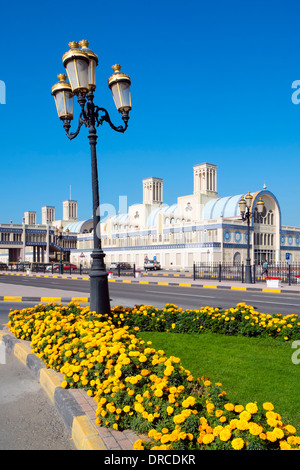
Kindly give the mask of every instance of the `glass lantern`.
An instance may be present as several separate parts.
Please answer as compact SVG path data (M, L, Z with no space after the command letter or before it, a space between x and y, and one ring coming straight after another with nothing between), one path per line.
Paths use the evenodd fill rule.
M95 90L96 88L96 68L98 64L98 57L93 51L88 48L89 44L88 40L83 40L79 42L82 51L86 53L89 58L88 79L88 85L91 90Z
M259 214L262 214L264 206L264 200L263 202L262 198L261 196L257 202L256 207L257 205L257 210Z
M240 213L243 214L245 213L246 206L246 202L244 198L245 197L242 197L239 202L239 205Z
M249 191L245 197L247 207L250 209L252 203L253 197L250 193Z
M66 81L67 77L65 74L59 74L58 77L59 81L52 88L52 95L54 96L58 117L62 120L72 120L74 115L74 95L72 91L71 85Z
M121 113L128 113L132 109L131 102L131 96L130 89L131 81L129 76L121 72L121 65L115 64L117 65L112 66L114 73L109 79L108 82L109 87L111 90L113 97L117 110Z
M62 60L67 72L68 77L72 88L73 93L76 95L88 92L88 83L89 57L83 50L79 49L79 42L70 42L69 44L70 50L64 54Z

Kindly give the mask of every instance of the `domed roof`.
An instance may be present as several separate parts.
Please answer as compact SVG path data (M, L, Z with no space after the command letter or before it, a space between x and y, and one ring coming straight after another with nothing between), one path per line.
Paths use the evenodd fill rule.
M118 214L111 216L110 220L116 222L127 222L129 220L129 216L128 213L123 213L125 214Z
M69 224L64 227L64 231L65 233L67 229L72 233L80 233L82 226L87 221L77 221Z
M231 196L214 199L210 201L204 206L202 218L205 220L210 219L216 219L222 217L232 217L241 215L240 214L238 202L244 194L239 195Z
M91 223L92 221L93 223L93 218L82 221L79 221L73 222L69 224L64 227L64 233L68 229L70 233L83 233L83 231L86 225Z
M158 221L158 215L161 213L163 215L171 217L172 215L175 216L178 214L178 204L174 204L170 206L166 204L163 205L151 211L150 215L148 217L147 222L147 226L149 227L157 225Z

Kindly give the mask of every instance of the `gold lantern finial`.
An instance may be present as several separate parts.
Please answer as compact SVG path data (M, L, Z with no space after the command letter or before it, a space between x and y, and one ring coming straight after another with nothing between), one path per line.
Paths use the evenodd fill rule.
M80 41L79 40L79 44L81 48L84 47L88 48L89 44L89 41L84 39Z
M58 77L59 81L66 81L67 77L68 76L64 74L60 74L56 77Z
M68 44L68 45L70 48L71 49L78 49L79 47L79 43L75 41L73 41Z
M116 64L112 66L112 68L115 73L117 73L121 71L121 66L120 64Z

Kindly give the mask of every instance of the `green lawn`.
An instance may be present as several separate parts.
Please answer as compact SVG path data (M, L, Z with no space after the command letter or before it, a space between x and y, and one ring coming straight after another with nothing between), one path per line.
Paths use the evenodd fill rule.
M161 333L143 332L139 336L147 341L151 341L154 348L163 349L168 356L173 355L181 358L183 366L190 371L195 377L206 376L215 382L221 382L230 400L235 403L245 404L254 401L260 404L267 401L273 403L277 412L281 415L284 422L296 426L299 435L300 429L300 364L296 365L292 363L292 355L295 351L291 346L291 342L285 343L272 339L261 339L238 336L231 336L209 333L199 335L191 334Z

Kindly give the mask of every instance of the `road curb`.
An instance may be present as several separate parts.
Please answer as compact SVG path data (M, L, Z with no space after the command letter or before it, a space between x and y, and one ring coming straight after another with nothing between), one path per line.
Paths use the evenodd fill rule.
M255 287L237 286L220 285L208 284L194 284L178 282L172 282L150 281L123 280L115 279L108 279L108 282L125 283L130 283L146 285L161 285L168 286L189 287L194 289L198 288L203 289L225 289L243 291L252 291L268 293L289 293L300 294L300 289L297 291L291 291L287 289L271 289Z
M89 303L90 300L89 297L55 297L36 297L16 296L0 296L0 301L13 302L30 302L49 303L56 302L60 303L65 302L70 302Z
M62 378L60 373L48 368L31 350L25 342L16 338L10 333L0 330L0 345L3 343L6 350L10 353L14 354L31 372L40 384L60 415L72 439L77 450L102 450L106 451L117 450L133 450L133 442L140 437L135 434L136 433L115 431L104 427L103 438L99 434L84 410L78 401L73 395L71 391L61 387Z

